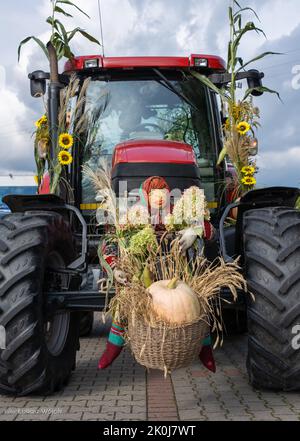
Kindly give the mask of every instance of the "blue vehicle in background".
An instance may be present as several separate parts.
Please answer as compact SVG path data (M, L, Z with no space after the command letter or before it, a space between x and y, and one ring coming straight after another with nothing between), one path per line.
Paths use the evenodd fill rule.
M11 175L7 176L0 176L0 218L11 212L2 199L5 196L10 194L31 195L37 193L37 186L35 183L33 176L17 176Z

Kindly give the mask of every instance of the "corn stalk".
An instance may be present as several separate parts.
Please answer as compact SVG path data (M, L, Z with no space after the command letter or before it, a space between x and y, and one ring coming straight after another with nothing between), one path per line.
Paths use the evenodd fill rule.
M242 7L238 1L232 0L231 5L228 9L229 17L229 30L230 37L228 45L227 64L227 71L230 75L231 79L230 83L221 87L216 86L210 79L196 71L191 73L203 84L219 95L222 102L223 108L227 109L228 117L224 130L224 144L218 160L219 165L227 155L236 169L241 193L254 187L242 183L244 177L241 171L244 167L255 164L250 161L248 147L251 140L249 133L254 136L254 131L258 126L259 111L252 103L251 93L255 91L275 94L280 98L278 92L263 86L260 87L248 88L241 100L237 101L236 90L236 82L237 74L253 63L270 55L274 55L279 53L267 51L245 62L239 53L240 44L246 36L253 32L265 36L265 32L252 21L248 21L243 26L243 14L250 11L258 21L259 18L255 10L249 7ZM246 122L250 127L247 131L247 136L238 129L238 123Z
M71 60L74 56L70 44L76 34L80 34L85 38L94 43L100 45L100 42L94 37L81 28L77 27L73 30L67 31L63 23L59 20L58 16L62 16L69 18L73 18L73 16L63 8L68 7L75 9L88 18L90 18L87 14L74 3L68 0L50 0L52 8L52 14L46 19L46 23L51 26L51 35L50 40L56 51L58 59L59 60L64 57ZM20 59L21 51L23 46L32 40L40 47L49 60L49 55L46 44L37 37L33 36L29 36L20 42L18 49L18 60Z

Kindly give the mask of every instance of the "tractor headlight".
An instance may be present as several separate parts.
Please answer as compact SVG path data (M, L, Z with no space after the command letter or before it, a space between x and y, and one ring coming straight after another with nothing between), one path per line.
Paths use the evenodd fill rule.
M95 68L99 67L99 61L96 57L95 59L85 60L84 63L84 67L87 68Z
M194 58L194 66L199 67L208 67L208 60L205 58Z

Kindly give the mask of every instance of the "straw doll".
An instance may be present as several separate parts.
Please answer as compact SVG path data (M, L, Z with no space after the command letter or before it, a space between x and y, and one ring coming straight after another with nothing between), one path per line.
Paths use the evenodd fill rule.
M143 182L140 188L140 197L139 206L147 210L146 215L154 228L155 234L158 239L166 232L167 226L173 211L173 207L170 203L170 189L166 181L162 177L152 176ZM194 224L186 225L186 227L178 232L179 238L178 242L180 251L185 256L193 245L202 238L206 241L210 241L214 235L214 230L212 225L207 219L200 225ZM123 337L125 331L124 324L113 321L110 333L107 341L106 348L99 361L98 366L99 369L104 369L110 365L117 357L120 353L124 345L125 341ZM126 285L128 282L126 273L118 267L118 262L117 257L118 251L115 246L105 245L102 249L103 257L112 270L114 281L120 285ZM203 342L199 357L204 366L215 373L216 368L212 350L210 333L208 334ZM139 213L144 212L136 207L135 213Z

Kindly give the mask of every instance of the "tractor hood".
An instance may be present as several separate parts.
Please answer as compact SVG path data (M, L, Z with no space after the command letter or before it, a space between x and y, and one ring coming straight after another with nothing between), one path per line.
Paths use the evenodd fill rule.
M184 190L193 185L200 186L200 175L195 156L192 146L186 143L163 140L151 140L141 140L127 141L117 145L115 149L112 164L112 181L114 190L118 196L124 191L120 191L119 184L126 182L126 190L131 191L139 188L142 183L150 176L160 176L165 178L170 188Z
M163 140L133 140L131 141L127 141L116 145L113 157L112 165L113 169L117 165L123 163L153 163L186 164L196 165L196 158L192 146L182 142Z

